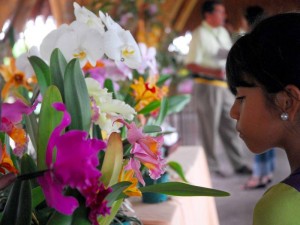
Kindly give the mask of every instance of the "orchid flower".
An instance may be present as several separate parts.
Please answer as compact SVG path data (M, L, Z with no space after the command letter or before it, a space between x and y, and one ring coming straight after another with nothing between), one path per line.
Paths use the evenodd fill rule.
M166 163L162 156L161 147L163 143L163 136L153 137L149 136L142 133L142 130L136 127L135 123L130 124L124 121L119 121L124 124L125 124L128 129L127 140L128 138L129 143L133 145L131 152L132 156L130 160L125 169L127 170L132 169L135 171L137 177L142 184L145 185L145 183L142 177L140 170L140 162L149 170L149 176L153 179L158 179L165 171Z
M88 62L95 66L97 60L103 57L104 52L101 44L96 43L101 43L102 37L100 33L94 29L90 28L84 23L78 21L74 21L69 25L63 25L57 29L49 33L45 38L42 43L40 48L41 56L48 62L50 61L50 57L52 52L55 48L59 48L62 52L67 61L69 61L74 58L78 58L82 67Z
M98 152L106 147L106 145L103 141L95 139L88 139L88 133L84 131L74 130L69 131L64 134L61 134L66 127L70 124L71 118L63 103L54 103L53 106L57 111L62 111L64 114L61 123L55 128L50 136L46 152L46 164L50 171L46 172L43 177L37 178L44 192L48 205L54 208L61 213L69 215L72 214L79 204L76 198L71 196L64 196L63 193L64 188L68 187L75 188L82 192L93 187L95 184L98 188L99 184L94 180L99 180L101 174L97 167L99 165ZM52 162L53 154L56 148L56 160Z
M35 79L36 80L34 76L35 74L35 73L28 59L28 57L33 56L40 56L39 53L38 48L35 46L34 46L30 48L28 52L21 54L16 60L16 66L19 70L24 71L25 74L27 78ZM35 82L36 84L36 81Z
M6 174L6 171L13 172L11 173L16 173L18 172L16 168L15 168L11 159L9 155L6 150L6 146L1 144L3 143L1 141L0 139L0 173L5 174Z
M133 169L125 170L123 167L122 170L120 174L119 179L120 182L124 181L128 181L133 183L122 192L128 196L142 196L142 194L140 190L138 188L138 180L135 176L134 178L135 171Z
M149 47L149 48L143 43L139 43L139 47L141 51L142 58L142 62L138 70L139 73L144 74L146 69L149 68L150 70L150 75L157 75L158 73L158 69L156 59L156 49L153 47Z
M153 82L145 82L143 77L139 77L139 79L138 80L134 80L134 83L129 86L133 89L133 96L137 102L136 106L135 107L136 111L140 111L142 109L150 103L156 100L159 100L168 93L168 89L165 85L161 88L160 88Z
M101 34L105 33L104 32L104 26L100 18L98 17L93 13L84 7L83 6L81 7L78 3L74 2L73 4L74 8L74 13L77 21L79 21L86 24L89 27L94 29L100 33Z
M99 125L101 129L107 132L108 137L112 132L119 132L119 128L123 125L114 121L121 119L132 120L136 113L134 109L123 101L112 98L112 93L108 93L106 88L102 89L98 83L94 79L90 78L85 79L88 90L89 96L90 94L91 99L94 104L92 116L94 118L93 122Z
M10 90L12 89L16 89L21 86L25 87L26 89L31 90L32 88L30 84L33 81L25 77L25 73L21 71L16 67L15 60L16 59L10 58L10 62L9 65L0 65L0 73L3 77L6 83L5 84L2 91L2 98L6 98L8 95Z
M117 62L122 62L129 67L134 69L138 68L141 62L141 56L139 48L130 31L122 29L120 25L114 22L108 14L105 15L103 12L99 11L99 15L107 30L103 35L103 41L104 51L107 56Z
M20 100L15 101L17 102L11 103L3 103L2 106L1 122L0 127L0 131L3 131L7 133L15 142L15 149L13 150L14 154L20 157L23 155L24 151L27 147L28 139L25 132L22 128L18 128L16 125L21 122L23 113L28 115L32 113L35 108L37 104L36 102L32 107L28 106Z

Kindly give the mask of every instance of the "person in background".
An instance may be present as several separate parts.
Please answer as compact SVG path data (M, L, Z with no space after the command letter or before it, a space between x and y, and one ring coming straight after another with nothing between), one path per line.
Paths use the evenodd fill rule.
M193 97L194 95L197 101L196 109L200 124L203 146L207 156L209 166L212 172L219 176L224 177L228 175L221 171L216 155L217 141L219 136L223 144L225 151L236 174L251 174L251 171L244 161L242 153L242 144L236 132L234 122L229 115L230 106L234 100L234 96L230 92L227 86L225 72L225 65L228 52L232 45L230 36L223 26L226 19L225 8L222 2L217 0L204 1L201 11L204 20L200 26L193 31L192 38L189 48L189 52L185 60L186 67L193 73L195 83Z
M254 156L253 165L252 169L253 173L243 186L243 189L247 190L252 189L260 188L264 188L269 184L271 183L273 176L273 175L275 168L275 151L273 148L261 154L257 154ZM261 20L265 17L265 13L263 8L257 5L253 5L255 6L250 6L246 8L245 13L245 17L248 24L249 30L251 30L255 24Z
M300 143L300 41L300 13L285 13L270 17L258 23L251 32L238 39L230 51L227 59L226 72L230 89L236 96L230 112L231 117L236 120L236 128L249 149L256 154L260 154L273 147L278 147L284 150L290 165L291 173L286 179L269 188L255 206L253 218L253 225L295 225L300 223L299 207L300 203L300 153L299 149Z

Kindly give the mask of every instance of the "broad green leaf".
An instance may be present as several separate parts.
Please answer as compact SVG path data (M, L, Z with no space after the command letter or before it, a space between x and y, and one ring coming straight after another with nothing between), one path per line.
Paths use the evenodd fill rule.
M38 205L45 200L45 197L41 187L39 186L32 189L32 209L33 209Z
M65 100L67 109L71 116L71 120L70 129L75 129L84 130L89 132L91 120L91 116L90 99L85 81L80 66L78 59L72 59L67 65L64 76L64 84Z
M156 83L157 86L161 87L166 81L172 77L171 75L161 75Z
M146 115L155 110L159 108L160 106L160 102L161 101L158 100L154 101L150 103L137 113L140 114Z
M115 201L112 206L111 209L111 211L110 215L104 217L102 216L98 218L98 220L99 224L104 225L110 225L110 224L116 215L120 208L123 202L123 199L118 199L120 200Z
M26 130L29 135L31 141L34 149L37 151L37 143L38 129L38 125L36 117L37 116L33 113L32 113L29 115L24 114L23 116L25 120Z
M30 225L31 223L31 214L32 216L31 207L31 188L30 181L26 180L27 181L16 180L14 183L9 195L7 202L5 206L1 222L0 223L2 225L6 225L9 220L9 225Z
M123 156L123 148L122 141L119 133L112 133L109 138L108 141L103 163L101 170L102 175L101 180L104 184L106 186L111 186L117 183L120 172L122 168Z
M67 64L67 62L60 50L57 48L52 52L50 60L50 66L51 80L53 85L57 86L60 91L60 92L63 98L64 96L64 74Z
M111 79L106 79L104 83L104 87L107 88L108 92L113 94L113 98L117 98L116 97L114 89L113 83Z
M37 167L35 161L26 153L22 156L21 161L21 174L27 174L32 173L37 171ZM37 187L38 185L36 179L31 179L33 180L30 180L32 187Z
M35 72L40 88L41 94L44 96L45 93L47 88L51 83L50 70L48 65L40 58L36 56L32 56L28 58Z
M58 102L62 102L62 98L60 93L57 87L55 86L49 86L43 98L40 115L39 122L38 136L37 149L37 164L38 170L43 170L47 168L45 163L46 155L46 151L49 138L51 134L54 129L60 122L62 118L62 113L55 110L52 106L53 103Z
M169 167L177 173L184 182L189 183L186 179L182 168L180 164L178 162L172 161L170 161L167 163Z
M177 113L183 110L186 105L190 102L191 98L191 96L187 94L183 95L172 96L168 98L169 102L169 105L167 115L169 115L173 113Z
M60 214L59 212L55 211L51 216L46 225L71 225L72 220L72 216Z
M231 195L227 192L219 190L208 188L197 186L179 182L168 182L166 183L162 183L141 187L140 190L142 193L147 192L160 193L175 196L210 196L221 197L227 196Z
M163 122L167 114L168 108L168 100L167 98L163 98L161 102L160 111L158 117L156 121L156 125L161 125Z
M107 198L105 198L108 202L108 206L112 206L113 202L114 202L121 197L125 196L123 195L121 195L125 189L131 185L133 183L126 181L123 182L119 182L110 187L112 188L112 192L105 197Z
M84 205L80 205L74 212L72 216L72 221L71 225L91 225L91 221L88 218L89 209Z
M143 133L152 133L161 132L162 130L160 126L152 125L147 125L143 127Z

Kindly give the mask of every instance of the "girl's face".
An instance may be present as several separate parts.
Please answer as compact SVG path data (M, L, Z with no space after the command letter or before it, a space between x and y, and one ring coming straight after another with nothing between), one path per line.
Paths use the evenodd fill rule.
M258 154L263 152L273 147L278 146L278 140L280 140L280 113L274 113L274 109L266 104L267 100L263 93L263 90L259 87L238 87L235 101L232 107L230 112L230 116L237 121L236 128L242 138L250 150L254 153Z

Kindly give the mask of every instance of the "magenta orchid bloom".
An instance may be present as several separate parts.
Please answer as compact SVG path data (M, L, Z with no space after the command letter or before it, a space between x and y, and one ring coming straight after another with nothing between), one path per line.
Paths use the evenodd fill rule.
M69 131L64 134L61 134L71 121L70 115L66 110L64 103L54 103L53 106L57 111L62 111L64 114L61 122L53 131L49 139L46 154L46 165L50 170L45 173L43 177L37 178L44 192L48 205L54 208L62 214L71 215L78 206L79 204L75 197L63 195L63 192L66 187L70 187L78 190L84 194L85 190L89 189L95 185L99 188L99 180L101 174L97 167L99 165L98 152L106 147L106 145L103 141L96 139L88 139L88 133L80 130L73 130ZM56 159L53 163L52 161L54 149L56 149ZM106 202L104 207L106 207Z
M27 115L31 114L36 107L37 103L36 102L33 106L29 106L24 103L20 100L16 100L16 102L12 103L3 103L2 105L1 112L0 131L2 131L8 134L15 142L14 154L20 157L22 156L27 146L28 140L27 136L25 132L22 128L17 127L16 125L22 121L22 116L23 114L27 114Z
M140 172L140 163L141 163L148 168L150 177L155 180L161 177L161 176L165 171L166 163L162 156L161 147L163 143L163 137L161 136L157 137L153 137L143 134L141 129L138 129L134 123L129 124L121 119L117 121L124 123L128 129L127 139L133 146L131 153L134 156L130 160L125 169L133 169L137 177L141 184L145 185L145 183Z

